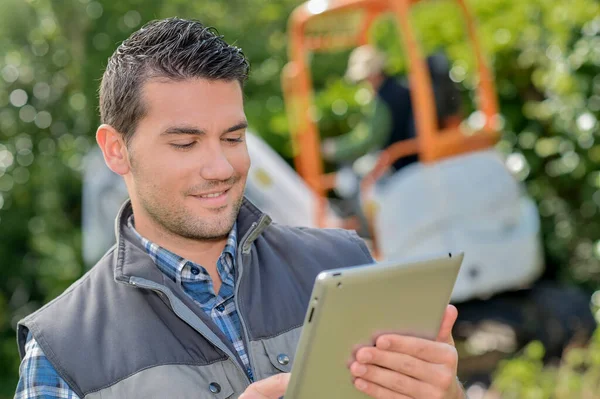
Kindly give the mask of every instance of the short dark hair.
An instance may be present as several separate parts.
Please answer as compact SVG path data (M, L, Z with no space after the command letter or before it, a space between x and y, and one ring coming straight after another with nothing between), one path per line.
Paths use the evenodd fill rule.
M110 57L100 85L99 99L101 122L110 125L123 135L126 143L130 142L139 121L145 114L146 110L141 98L141 90L144 83L150 78L163 77L177 81L194 78L202 78L212 80L238 81L243 86L248 76L250 65L240 48L227 44L214 28L205 26L198 21L175 18L150 21L123 42Z

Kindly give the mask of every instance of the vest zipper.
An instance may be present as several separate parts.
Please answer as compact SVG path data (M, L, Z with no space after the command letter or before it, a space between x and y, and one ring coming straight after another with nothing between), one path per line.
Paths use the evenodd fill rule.
M191 312L191 310L177 298L174 295L171 291L156 283L148 280L136 277L131 277L129 283L134 286L146 289L149 289L162 294L165 295L173 312L181 319L185 321L212 344L224 352L236 365L246 378L248 384L252 383L248 377L247 372L237 360L237 358L221 340L207 327L207 330L211 332L214 336L207 334L196 327L187 317L177 310L177 306L173 306L173 302L179 303ZM200 323L204 324L200 319Z
M238 300L239 296L239 283L241 280L243 273L243 255L250 253L251 246L246 247L246 243L251 235L255 239L257 235L256 231L260 232L260 231L264 224L269 224L271 219L267 216L263 215L258 222L254 222L248 231L244 236L241 241L237 251L237 265L239 272L236 280L234 301L238 314L248 355L249 362L249 366L252 372L255 382L257 375L253 367L254 363L254 358L252 348L250 347L247 327L242 314Z

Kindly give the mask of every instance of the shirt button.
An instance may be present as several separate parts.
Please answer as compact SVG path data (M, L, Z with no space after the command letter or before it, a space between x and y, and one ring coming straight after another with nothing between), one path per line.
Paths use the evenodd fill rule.
M288 365L290 360L288 355L284 354L280 354L277 356L277 360L280 365Z
M214 382L213 382L209 384L209 390L213 393L215 394L220 393L221 389L221 387L218 383Z
M223 312L225 310L225 306L222 304L216 307L216 308L219 312Z
M200 270L196 267L192 267L191 269L191 273L194 275L198 275L200 272Z

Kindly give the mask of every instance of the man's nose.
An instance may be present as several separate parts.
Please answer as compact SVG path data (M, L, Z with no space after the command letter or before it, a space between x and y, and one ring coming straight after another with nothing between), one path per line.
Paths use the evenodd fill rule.
M234 169L220 146L214 146L217 148L210 148L205 154L205 159L202 166L201 171L202 178L206 180L226 180L232 177L234 173Z

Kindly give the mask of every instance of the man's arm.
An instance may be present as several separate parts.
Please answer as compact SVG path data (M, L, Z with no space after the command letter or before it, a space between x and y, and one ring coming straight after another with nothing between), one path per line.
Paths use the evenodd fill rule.
M362 122L351 131L345 134L332 138L324 140L323 145L323 157L328 160L333 162L348 161L354 160L374 149L381 149L390 137L392 123L389 107L382 101L376 98L373 114L367 122Z
M26 353L20 365L20 377L15 395L15 399L80 399L77 395L59 375L47 358L40 347L30 333L25 347Z

